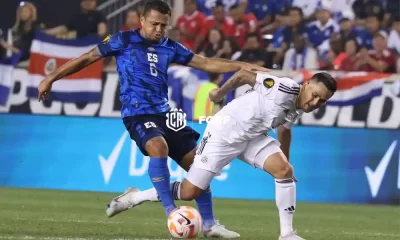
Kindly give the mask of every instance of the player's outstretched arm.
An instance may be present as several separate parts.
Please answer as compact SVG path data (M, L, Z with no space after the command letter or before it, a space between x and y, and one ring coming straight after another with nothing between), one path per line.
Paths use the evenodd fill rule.
M98 48L99 47L95 47L95 48L77 58L71 60L66 63L58 68L47 76L39 85L38 90L38 99L39 101L47 99L53 83L58 80L75 73L79 71L97 61L101 59L102 57Z
M220 88L215 89L210 92L210 99L215 102L220 102L225 95L229 92L236 89L237 88L246 84L249 84L252 88L256 84L256 80L257 74L253 71L256 71L256 69L252 69L252 71L244 70L246 69L242 69L237 72L225 82L225 84Z
M238 71L242 69L248 70L263 71L267 72L269 70L263 67L256 65L238 61L233 61L225 59L219 58L209 58L205 57L195 54L192 59L190 63L188 65L191 67L208 72L213 73L223 73L234 72Z

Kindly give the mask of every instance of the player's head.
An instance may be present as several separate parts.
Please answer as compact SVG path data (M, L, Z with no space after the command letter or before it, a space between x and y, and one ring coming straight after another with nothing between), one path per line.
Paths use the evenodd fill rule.
M381 52L387 49L387 38L388 38L387 34L383 31L379 31L374 35L373 42L373 46L376 51Z
M97 1L95 0L81 0L81 4L80 4L83 11L90 11L95 10L97 5Z
M187 14L191 14L195 11L197 10L197 4L196 0L184 0L184 13Z
M225 19L226 14L225 13L225 9L223 4L222 1L218 0L217 1L215 5L212 9L212 12L216 21L219 22L223 22Z
M301 92L298 99L297 106L302 110L307 113L319 108L325 105L328 99L331 98L336 91L337 87L336 80L329 74L325 72L321 72L314 75L309 81L304 84Z
M380 27L380 20L378 15L376 15L372 14L372 15L367 16L366 21L366 26L367 30L371 33L374 33L378 31Z
M143 14L140 19L142 26L142 33L144 37L152 41L158 41L164 37L171 15L171 7L166 1L162 0L150 0L145 3L144 7Z
M324 7L321 7L317 9L316 15L316 19L320 22L324 24L328 22L331 17L331 13L328 9Z

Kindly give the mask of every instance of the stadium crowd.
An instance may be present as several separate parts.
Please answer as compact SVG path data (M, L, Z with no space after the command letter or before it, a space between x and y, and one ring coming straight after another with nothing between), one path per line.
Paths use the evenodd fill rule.
M400 72L400 2L396 0L240 0L233 1L219 0L208 1L202 0L184 0L184 12L168 32L169 37L180 42L190 49L207 57L218 57L248 62L274 69L293 70L305 69L310 70L328 70L386 72L391 73ZM97 35L103 38L108 34L106 19L102 12L96 10L97 0L81 0L81 13L71 16L70 21L60 26L48 28L38 23L36 8L33 3L23 2L18 9L16 22L12 29L13 42L6 41L6 34L0 35L0 55L9 50L16 52L23 50L21 61L28 59L30 46L35 30L39 28L48 34L56 36L65 36L72 33L70 37L83 37L91 35ZM142 9L140 5L133 9L126 11L126 24L119 30L128 30L140 27L140 16ZM208 2L213 2L211 8L205 8Z

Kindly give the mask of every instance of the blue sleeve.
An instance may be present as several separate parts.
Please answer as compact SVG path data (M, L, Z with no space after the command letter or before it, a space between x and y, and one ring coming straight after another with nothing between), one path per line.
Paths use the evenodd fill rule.
M181 44L177 42L173 42L175 43L175 52L172 62L175 63L182 65L188 65L192 59L194 55L194 53L190 50Z
M102 57L114 56L118 55L118 54L123 47L122 34L124 32L119 32L119 33L112 35L107 36L101 43L97 45L98 48Z

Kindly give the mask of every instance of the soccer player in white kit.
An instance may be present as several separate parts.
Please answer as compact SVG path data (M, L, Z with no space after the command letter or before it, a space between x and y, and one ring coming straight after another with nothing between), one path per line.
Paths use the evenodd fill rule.
M211 101L219 102L228 92L248 83L252 88L241 96L235 99L220 110L208 124L203 135L203 139L198 149L193 163L185 179L182 183L173 182L171 190L175 199L184 200L193 200L203 191L207 191L213 178L219 174L223 168L233 160L237 158L256 168L262 169L270 174L275 178L276 194L276 204L279 211L280 221L280 233L279 240L302 240L293 229L293 216L296 206L296 186L293 167L288 161L292 126L303 112L310 112L324 105L327 100L336 92L336 80L327 73L322 72L316 74L308 81L301 86L291 79L275 77L267 73L255 72L240 70L227 81L221 88L213 90L210 94ZM158 201L157 192L153 189L139 191L135 189L128 191L120 201L128 201L131 208L146 201ZM278 128L278 141L267 134L266 132ZM220 121L227 118L228 116L230 121Z

